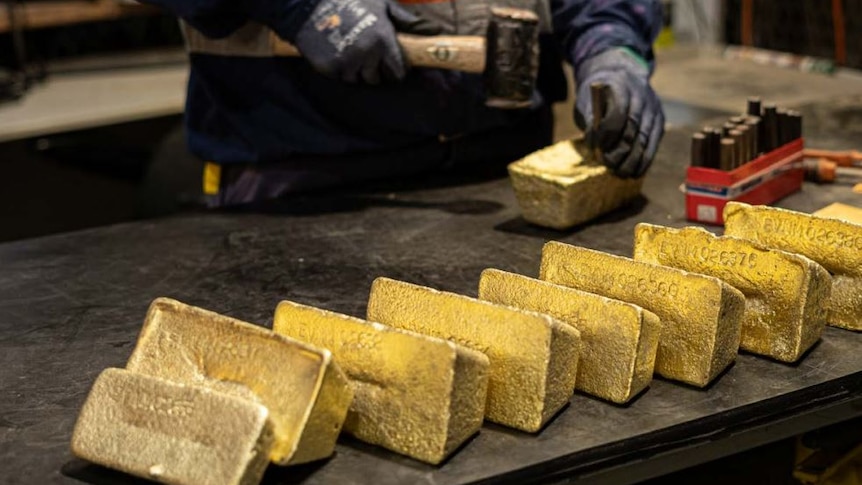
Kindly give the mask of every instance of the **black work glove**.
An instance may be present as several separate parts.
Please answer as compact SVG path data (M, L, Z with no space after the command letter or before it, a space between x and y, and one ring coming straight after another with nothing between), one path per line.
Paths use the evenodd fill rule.
M377 84L383 79L402 80L406 74L407 67L403 54L396 38L396 30L421 35L431 35L439 33L440 29L437 25L420 19L393 1L385 0L321 0L297 32L294 44L316 70L328 76L355 83L361 79L370 84Z
M578 85L575 112L575 122L585 133L585 140L589 146L600 148L604 156L604 163L617 175L623 177L641 177L651 165L664 131L664 115L660 101L649 83L650 72L646 62L628 49L616 48L585 60L577 67L576 80ZM608 106L596 131L592 127L593 112L589 86L594 83L605 83L609 88Z

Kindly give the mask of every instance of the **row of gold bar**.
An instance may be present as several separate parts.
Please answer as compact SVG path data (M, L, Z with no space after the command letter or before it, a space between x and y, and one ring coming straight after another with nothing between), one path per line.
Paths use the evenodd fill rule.
M490 268L480 275L478 299L380 277L372 285L365 320L288 301L279 304L270 330L162 297L152 304L136 347L125 369L107 369L98 379L80 415L72 441L73 452L82 458L164 483L257 484L268 461L284 466L329 457L342 428L357 438L428 463L438 464L478 431L484 419L527 432L538 432L569 400L574 389L616 403L626 403L648 386L653 374L703 388L733 362L740 348L786 362L796 362L819 338L825 323L862 330L862 226L771 208L730 203L725 212L728 236L719 237L699 228L674 229L646 224L637 225L633 259L552 241L543 247L539 280ZM129 442L146 444L130 450Z

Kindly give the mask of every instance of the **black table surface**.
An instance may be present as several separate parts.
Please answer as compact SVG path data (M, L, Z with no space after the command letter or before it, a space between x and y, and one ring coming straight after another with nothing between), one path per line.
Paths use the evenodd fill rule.
M570 232L555 232L530 226L522 220L506 178L425 179L419 187L387 187L348 193L293 198L256 213L204 213L114 226L0 245L0 483L130 483L135 479L75 459L67 449L73 425L94 378L105 368L125 366L150 301L163 295L269 327L276 304L284 298L362 317L372 279L386 276L474 296L481 270L491 267L537 276L542 243L553 239L624 255L631 255L633 227L641 221L677 226L686 225L680 189L688 141L684 131L669 133L645 185L644 198L627 209ZM264 483L418 483L441 484L493 481L523 482L578 477L596 482L627 483L862 414L862 334L828 328L815 348L795 366L745 354L715 383L704 391L658 379L629 406L616 406L578 393L543 431L533 436L486 423L480 433L442 466L429 466L346 437L341 439L334 457L324 462L290 468L270 467ZM805 185L804 190L782 201L780 206L809 211L834 201L861 202L847 187Z

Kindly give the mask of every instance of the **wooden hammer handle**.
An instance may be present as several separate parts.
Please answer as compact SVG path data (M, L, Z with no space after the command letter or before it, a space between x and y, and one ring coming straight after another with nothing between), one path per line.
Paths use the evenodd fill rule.
M485 71L486 57L486 39L479 36L422 36L403 34L398 34L397 37L407 61L411 66L454 70L472 73L481 73ZM298 57L302 55L295 46L274 36L273 53L278 56Z
M842 151L820 150L822 149L805 148L802 155L807 158L824 158L836 162L840 166L852 166L862 161L862 152L854 150Z

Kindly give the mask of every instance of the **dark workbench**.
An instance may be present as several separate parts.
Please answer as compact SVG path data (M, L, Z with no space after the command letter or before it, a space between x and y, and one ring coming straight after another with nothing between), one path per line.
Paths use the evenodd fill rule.
M423 187L364 191L340 196L311 196L285 201L265 213L199 214L109 227L0 245L0 464L0 483L127 483L133 479L74 459L68 450L71 429L93 380L105 367L122 367L131 351L150 300L162 295L268 326L277 302L283 298L362 316L371 280L383 275L475 296L479 273L488 266L537 276L542 243L554 239L620 254L631 254L633 226L640 221L684 226L680 186L688 143L684 132L669 133L645 187L645 199L620 213L573 232L545 231L523 223L506 179L423 180ZM862 334L827 328L820 343L797 365L789 366L746 354L708 390L698 390L658 379L628 407L619 407L579 394L538 436L489 425L442 467L431 467L345 437L331 461L287 469L270 468L265 483L461 483L487 480L522 483L533 480L586 477L597 483L629 483L862 415ZM833 201L861 202L847 187L807 187L780 205L811 211Z

